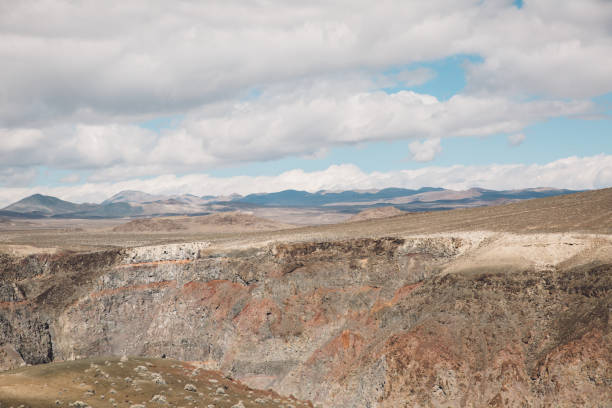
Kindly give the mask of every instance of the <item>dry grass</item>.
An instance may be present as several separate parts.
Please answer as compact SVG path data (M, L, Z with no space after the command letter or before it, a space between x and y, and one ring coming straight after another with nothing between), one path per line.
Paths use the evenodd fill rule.
M311 405L289 398L281 397L276 393L251 389L236 381L226 378L217 372L198 369L192 364L169 359L131 358L124 362L114 358L99 358L47 364L23 368L0 374L0 407L6 407L23 405L30 408L67 407L77 401L81 401L91 407L129 407L135 404L141 404L147 406L197 406L206 407L209 403L220 408L229 408L241 401L245 408L264 407L278 407L292 405L296 407L307 407ZM167 402L163 404L151 401L155 395L162 396ZM196 391L189 391L184 388L188 384L194 385ZM163 379L163 383L156 382L157 374ZM221 387L223 392L217 391Z

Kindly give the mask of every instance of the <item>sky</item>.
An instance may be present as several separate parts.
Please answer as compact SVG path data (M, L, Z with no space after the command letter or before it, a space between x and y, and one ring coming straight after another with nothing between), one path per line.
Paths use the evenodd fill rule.
M503 189L538 187L590 189L612 186L612 1L606 0L382 0L378 2L354 0L296 2L269 0L236 1L88 0L0 0L0 206L34 193L44 193L77 202L99 202L121 190L132 189L158 194L222 195L277 191L290 188L310 191L430 186L457 189L476 187Z

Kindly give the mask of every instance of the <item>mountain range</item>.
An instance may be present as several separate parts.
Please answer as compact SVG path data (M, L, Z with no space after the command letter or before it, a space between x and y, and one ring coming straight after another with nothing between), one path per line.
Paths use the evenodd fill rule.
M214 212L274 208L317 209L321 211L353 214L365 209L392 205L402 211L426 211L502 204L527 199L547 197L571 193L576 191L544 188L496 191L478 188L460 191L429 187L417 189L389 188L378 190L361 191L353 190L339 192L321 191L313 193L295 190L286 190L278 192L245 195L218 196L197 196L189 194L177 195L156 195L130 190L122 191L97 204L93 203L80 204L62 200L56 197L37 194L24 198L0 210L0 216L14 218L111 218L186 215L203 215Z

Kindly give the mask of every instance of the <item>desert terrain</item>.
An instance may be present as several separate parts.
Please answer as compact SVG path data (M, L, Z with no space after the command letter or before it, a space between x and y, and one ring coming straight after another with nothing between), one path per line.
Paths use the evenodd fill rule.
M608 407L612 398L612 338L610 327L612 276L612 188L486 207L414 213L374 209L340 223L315 226L292 225L253 214L235 212L225 216L168 217L131 220L8 220L0 228L0 367L8 371L0 375L1 406L43 406L60 398L64 407L79 400L92 406L107 406L109 400L82 400L97 368L120 378L125 372L111 373L105 363L116 369L121 355L138 366L179 377L201 367L198 390L211 378L226 382L236 397L217 402L206 387L199 406L231 406L241 400L245 406L298 406L298 401L324 407L571 407L575 406ZM142 387L142 395L118 399L110 406L159 405L151 400L160 390ZM45 386L52 388L46 401L27 390ZM181 406L174 394L167 394L168 406ZM57 391L70 392L70 397L58 398ZM86 384L85 389L75 388L75 380ZM195 400L181 405L196 406Z

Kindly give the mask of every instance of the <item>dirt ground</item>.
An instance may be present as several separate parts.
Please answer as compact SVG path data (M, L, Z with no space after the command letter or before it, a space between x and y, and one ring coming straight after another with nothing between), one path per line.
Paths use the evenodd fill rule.
M111 229L128 220L50 220L17 222L13 225L4 224L0 229L0 250L9 251L19 246L76 251L89 251L113 248L195 241L209 241L213 243L322 240L362 237L401 236L456 231L483 231L529 233L554 232L579 232L601 234L612 234L612 188L541 199L535 199L504 205L455 210L405 214L400 216L355 222L291 228L274 231L254 231L247 228L241 230L235 226L226 229L220 228L207 232L194 232L190 230L180 230L172 232L116 232Z

